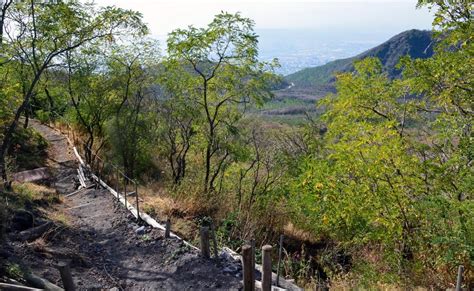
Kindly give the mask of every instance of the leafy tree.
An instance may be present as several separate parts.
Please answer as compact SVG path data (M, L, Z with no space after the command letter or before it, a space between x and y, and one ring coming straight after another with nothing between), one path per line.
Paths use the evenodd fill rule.
M418 0L417 7L427 6L431 10L435 9L435 17L433 23L434 28L440 31L448 31L453 32L455 36L460 32L472 31L472 13L474 6L471 0L454 0L450 1L442 0ZM467 38L472 40L472 34L470 35L463 35L468 37Z
M442 262L453 269L460 263L464 264L469 275L473 267L474 249L474 204L472 193L474 182L474 173L472 165L474 156L474 143L472 127L474 114L473 94L474 90L474 54L472 13L474 6L473 1L419 1L420 5L426 5L437 10L432 24L441 38L433 58L425 60L405 60L404 65L405 77L410 83L411 93L424 97L418 107L419 111L430 115L431 119L426 125L425 133L419 135L428 140L426 149L422 155L422 161L428 168L432 185L432 199L426 202L427 209L439 209L426 216L426 230L435 248L430 249L426 244L421 246L426 252L430 252L431 265Z
M205 28L196 28L192 26L186 29L179 29L170 33L168 40L168 51L169 59L175 62L176 66L184 66L183 73L188 75L189 82L184 83L190 90L198 93L193 102L200 109L204 116L203 126L204 152L204 168L203 191L208 194L215 192L217 180L231 156L230 148L226 144L226 140L235 133L235 124L240 118L239 108L251 101L259 103L271 97L270 87L274 77L272 73L273 64L269 64L258 61L257 36L253 31L253 21L238 14L221 13Z
M269 240L272 234L277 233L282 226L284 217L277 207L283 200L284 185L287 181L286 173L289 163L284 162L284 149L280 143L279 137L284 130L279 127L273 128L267 125L259 125L255 120L247 119L243 125L249 129L242 131L240 141L234 141L234 147L240 147L240 154L233 166L229 171L228 176L234 177L230 183L235 188L231 190L235 194L237 202L235 210L239 215L239 240L246 240L252 238L259 238L263 241ZM265 227L261 227L261 220L264 216L267 224Z
M471 1L420 1L420 5L429 5L437 10L434 24L440 38L433 57L425 60L402 60L404 79L390 81L382 72L380 62L374 58L355 63L356 72L337 75L337 95L326 99L321 103L327 110L323 117L328 129L322 143L316 142L318 150L309 155L302 167L302 173L293 185L292 201L300 215L299 226L323 237L329 237L354 258L353 270L360 275L373 274L368 283L372 285L375 281L398 282L445 287L459 263L465 265L467 278L471 275L474 240L474 205L472 198L473 173L472 168L473 146L472 131L473 105L472 101L473 73L472 21L469 16L472 9ZM368 257L376 248L383 256L376 262ZM368 272L368 268L374 270L384 268L384 273Z
M104 145L106 140L105 133L105 123L112 117L117 100L110 92L109 75L101 69L105 66L105 57L100 55L100 51L93 50L67 53L66 57L67 75L66 81L61 84L67 89L67 94L74 109L72 113L81 130L87 134L84 143L84 150L86 162L90 164L94 162L93 150L98 154ZM97 146L96 142L97 138L100 142Z
M161 98L157 99L155 103L157 113L155 123L157 130L157 142L159 146L159 150L166 158L170 167L174 184L179 184L185 178L187 171L188 157L198 130L197 127L202 117L198 108L195 106L193 101L198 97L195 91L188 89L192 88L193 78L184 72L185 68L178 63L171 61L166 61L162 64L164 68L160 74L158 82L162 88Z
M127 175L132 178L136 177L137 173L137 164L140 154L147 159L149 158L147 145L151 140L149 122L151 111L146 109L145 104L150 104L155 94L153 87L156 80L157 66L160 57L158 47L156 41L146 40L143 41L133 40L130 45L122 45L114 47L108 60L108 71L112 88L112 93L117 100L117 105L114 109L115 115L112 125L112 146L120 155L122 163Z
M405 126L409 103L399 103L399 98L407 94L402 82L388 80L381 72L381 63L376 59L367 59L355 64L356 73L352 74L348 73L338 76L337 86L338 92L335 98L327 98L323 104L327 107L327 112L323 117L328 126L323 152L308 159L305 164L303 173L298 181L295 200L298 205L298 212L303 214L301 224L317 233L326 234L343 243L345 247L352 250L368 243L380 243L386 251L384 259L391 262L392 271L396 273L403 267L399 264L402 256L411 256L410 242L413 231L416 227L415 218L417 213L412 206L413 201L428 194L420 184L424 181L419 171L416 158L410 153Z
M12 4L13 2L13 0L7 0L1 2L0 11L0 47L2 46L3 42L3 36L5 20L7 12L7 11Z
M30 102L45 71L60 64L64 59L65 54L91 42L101 40L113 40L114 36L126 30L130 32L135 31L144 31L145 29L140 20L140 16L138 13L113 7L109 7L96 10L93 5L83 4L77 1L62 1L54 4L38 5L35 0L14 2L7 12L4 25L7 44L4 48L4 52L23 68L24 73L20 80L25 90L17 98L21 100L21 104L16 110L13 118L5 130L0 151L0 173L3 180L7 182L7 175L5 167L5 156L11 143L11 139L21 115L28 109Z

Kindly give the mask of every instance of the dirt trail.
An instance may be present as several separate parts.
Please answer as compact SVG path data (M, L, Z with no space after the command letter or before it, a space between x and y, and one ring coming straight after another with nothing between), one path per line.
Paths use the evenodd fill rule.
M143 230L136 231L140 226L136 222L134 217L115 201L113 196L104 189L89 189L64 198L64 202L55 210L65 223L65 226L59 226L42 240L31 243L19 242L14 243L15 252L28 262L34 272L56 284L61 285L58 271L53 267L59 259L70 259L72 273L76 286L80 289L94 289L115 288L129 290L182 290L241 289L240 272L228 270L238 270L238 263L222 259L218 261L202 259L196 250L191 249L176 239L165 239L162 231L148 227ZM48 152L51 164L49 166L55 169L53 185L59 193L66 194L75 190L77 183L75 175L76 163L66 138L56 131L33 120L30 124L45 137L51 145ZM222 266L237 266L236 268L224 268Z
M75 157L72 150L69 145L66 137L59 132L47 126L42 124L36 120L30 120L30 126L40 133L49 143L47 151L48 153L49 166L57 167L63 164L71 161L75 161Z

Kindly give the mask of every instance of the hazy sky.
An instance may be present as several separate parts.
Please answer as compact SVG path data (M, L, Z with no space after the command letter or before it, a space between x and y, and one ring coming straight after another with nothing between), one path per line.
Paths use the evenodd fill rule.
M381 32L394 34L412 28L427 29L431 27L432 17L427 9L416 9L416 0L400 0L396 1L382 0L348 0L344 1L334 0L293 1L271 0L219 0L194 1L186 0L175 0L171 1L155 0L94 0L98 5L112 5L137 10L142 13L154 36L162 36L177 28L183 28L191 24L199 27L204 26L212 20L213 16L221 11L232 12L240 11L243 16L252 18L256 23L256 29L301 29L347 30L347 33L371 30L375 32Z

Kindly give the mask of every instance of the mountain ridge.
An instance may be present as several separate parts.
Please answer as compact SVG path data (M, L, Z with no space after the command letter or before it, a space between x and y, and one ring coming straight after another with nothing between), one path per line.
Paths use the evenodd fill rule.
M321 66L307 68L288 75L284 77L289 84L293 83L295 89L303 89L312 91L318 95L325 94L334 91L335 73L352 71L354 69L353 62L368 57L378 57L381 61L383 66L383 70L388 73L389 77L394 78L400 76L400 70L396 69L396 65L402 56L408 55L413 58L430 58L433 54L433 35L431 31L413 29L399 33L383 43L358 55L348 58L333 61Z

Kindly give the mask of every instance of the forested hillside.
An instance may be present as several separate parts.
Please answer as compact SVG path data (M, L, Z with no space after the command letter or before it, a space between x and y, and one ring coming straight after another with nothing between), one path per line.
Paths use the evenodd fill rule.
M151 37L140 13L115 7L102 7L77 1L61 1L46 3L7 0L2 2L0 30L0 172L1 176L0 239L10 244L13 214L33 203L34 191L14 179L16 172L44 165L44 151L47 144L29 125L32 118L53 127L67 129L75 138L87 163L106 173L105 161L119 166L108 171L113 184L117 169L138 183L141 208L159 221L172 220L174 231L192 241L197 239L196 226L212 223L216 226L217 243L240 251L241 244L254 240L257 245L276 244L280 235L285 235L282 275L295 278L298 285L307 287L386 288L412 289L418 287L437 289L453 288L459 264L464 266L464 287L473 289L474 279L474 138L472 128L474 113L474 59L473 2L463 0L449 1L419 0L417 5L430 7L434 13L433 32L410 30L361 55L297 73L287 78L298 86L313 88L335 86L334 93L316 103L322 116L308 116L296 126L274 122L249 113L249 109L260 108L274 98L273 90L284 78L274 73L279 61L264 62L258 59L258 37L254 31L255 22L239 13L219 13L207 26L176 29L168 35L166 43L159 43ZM0 262L0 273L14 272L8 263ZM65 233L73 233L70 225L64 224ZM48 240L41 240L42 248L48 247ZM165 55L160 55L160 46L167 50ZM333 79L332 72L343 71Z

